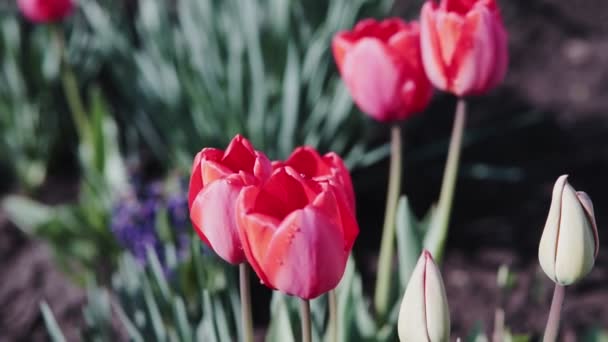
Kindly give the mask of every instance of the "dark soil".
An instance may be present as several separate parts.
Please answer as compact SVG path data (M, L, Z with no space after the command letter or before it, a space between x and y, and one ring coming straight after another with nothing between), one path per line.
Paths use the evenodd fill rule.
M80 331L84 324L81 310L84 303L85 296L83 290L71 284L66 277L54 267L49 249L43 244L30 239L0 216L0 277L1 281L0 289L0 341L44 341L48 339L43 319L40 310L40 301L46 301L52 309L68 341L79 341Z

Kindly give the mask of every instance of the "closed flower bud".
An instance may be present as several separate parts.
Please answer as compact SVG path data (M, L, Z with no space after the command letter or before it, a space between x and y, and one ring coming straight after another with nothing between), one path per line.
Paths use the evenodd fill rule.
M398 321L398 334L401 342L412 341L442 342L449 340L450 332L450 323L448 303L441 275L429 252L425 250L420 257L410 279L402 301Z
M553 189L552 200L548 216L541 239L539 249L539 262L544 272L555 282L561 285L569 285L583 278L592 269L599 247L598 232L592 202L586 193L575 191L567 181L567 174L559 177Z

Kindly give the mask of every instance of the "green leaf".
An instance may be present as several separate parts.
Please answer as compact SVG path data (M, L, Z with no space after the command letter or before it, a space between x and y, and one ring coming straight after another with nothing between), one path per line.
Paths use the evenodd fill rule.
M48 332L52 342L65 342L66 340L57 323L51 310L45 300L40 305L40 309Z
M190 325L188 321L187 314L184 303L181 297L175 295L173 303L174 318L177 324L177 329L180 337L180 341L185 342L189 342L193 340L193 334L191 330Z
M147 309L156 341L165 341L167 337L167 333L158 304L155 298L152 290L150 284L143 282L143 293L144 299Z
M134 342L142 342L145 340L144 339L137 329L133 323L125 313L121 307L118 307L114 310L116 310L118 317L125 328L130 339Z
M268 342L294 342L296 341L289 317L290 315L287 305L285 296L277 291L274 291L271 302L271 320L265 341Z
M152 246L147 246L146 253L147 251L147 257L148 265L150 268L155 281L162 295L165 302L170 303L171 301L171 292L168 284L161 264L155 251Z
M33 235L37 234L37 230L44 225L49 223L55 219L56 215L52 207L43 204L22 196L16 195L10 195L5 197L2 203L2 209L7 215L10 221L12 222L23 231L28 234Z
M294 142L296 134L296 129L298 120L300 89L300 69L297 51L294 45L290 44L288 47L287 60L287 64L285 69L283 81L282 108L282 115L281 128L279 132L279 147L283 156L288 156L294 147Z

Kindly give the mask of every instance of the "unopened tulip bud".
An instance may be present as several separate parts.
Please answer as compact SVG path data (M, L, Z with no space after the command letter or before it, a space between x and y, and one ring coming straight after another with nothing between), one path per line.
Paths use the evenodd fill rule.
M420 257L409 281L401 305L398 322L398 334L401 342L412 341L442 342L449 340L450 330L450 323L448 303L441 275L429 252L425 250Z
M579 280L589 273L592 268L599 248L598 232L592 202L586 193L575 191L567 181L567 174L559 177L553 189L552 200L548 216L541 239L539 249L539 262L544 272L555 282L561 285L569 285Z

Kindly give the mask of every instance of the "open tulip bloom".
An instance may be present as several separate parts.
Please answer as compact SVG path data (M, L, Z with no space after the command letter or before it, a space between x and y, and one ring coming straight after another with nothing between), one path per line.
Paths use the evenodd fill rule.
M380 121L391 121L405 119L425 109L432 95L432 88L421 64L419 36L420 32L418 22L407 23L396 17L379 22L372 19L367 19L358 23L352 31L339 32L334 38L332 44L333 53L341 75L351 95L361 111Z
M299 172L289 166L277 168L263 186L247 186L238 198L238 228L245 254L253 269L265 285L291 295L306 299L312 299L336 287L343 275L349 254L359 230L354 214L345 200L346 196L340 196L329 182L302 177Z
M477 95L484 93L498 84L504 78L507 68L508 61L507 46L507 35L495 0L442 0L438 3L433 0L429 0L423 6L421 14L421 38L422 58L425 70L432 83L439 89L453 93L458 96Z

